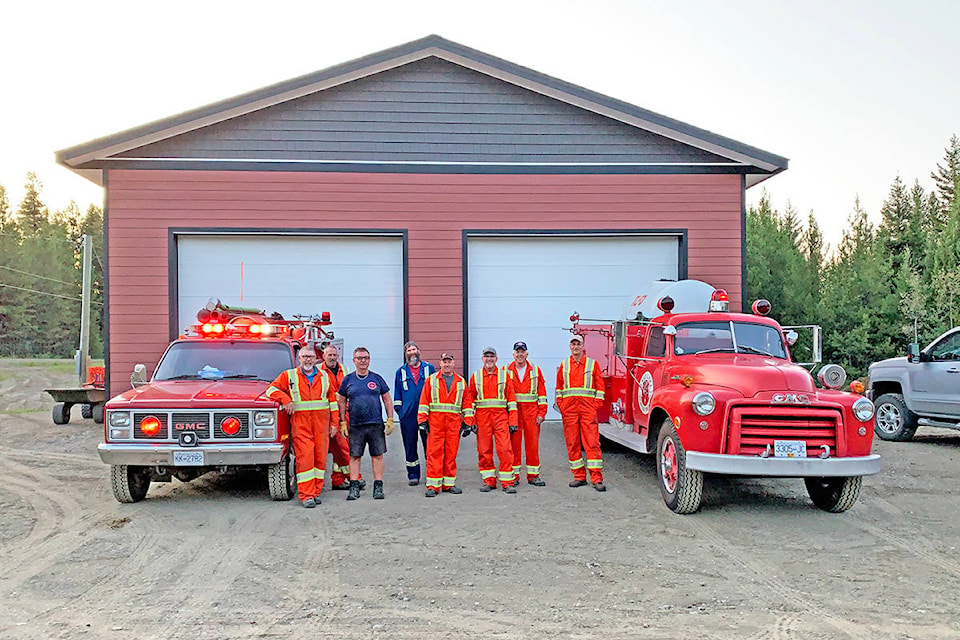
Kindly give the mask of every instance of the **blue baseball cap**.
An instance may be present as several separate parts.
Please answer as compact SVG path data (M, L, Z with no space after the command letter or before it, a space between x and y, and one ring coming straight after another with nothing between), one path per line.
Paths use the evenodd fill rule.
M519 350L526 351L528 350L527 345L524 341L519 341L513 344L513 350Z

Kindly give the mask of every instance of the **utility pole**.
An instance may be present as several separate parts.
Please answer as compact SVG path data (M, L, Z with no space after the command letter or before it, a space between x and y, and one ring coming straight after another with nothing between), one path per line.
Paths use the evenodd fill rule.
M82 279L82 300L79 349L75 357L80 387L85 384L88 366L91 306L92 270L92 235L84 234L82 238L83 245L82 262L83 266Z

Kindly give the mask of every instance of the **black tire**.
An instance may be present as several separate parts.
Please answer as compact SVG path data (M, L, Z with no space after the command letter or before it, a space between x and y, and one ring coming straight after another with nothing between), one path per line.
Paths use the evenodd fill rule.
M97 424L104 424L104 405L100 403L92 405L92 417L93 421Z
M91 419L93 416L93 412L92 405L86 403L81 405L81 415L83 419Z
M149 468L145 467L126 465L111 465L111 484L114 496L117 501L123 503L135 503L144 499L150 486L151 478Z
M910 440L915 434L918 426L918 416L908 409L901 394L891 393L880 395L875 404L875 434L883 440L901 442Z
M271 499L277 501L286 501L291 499L297 492L296 482L295 461L291 448L290 454L284 457L280 462L268 465L267 470L268 485L270 493Z
M70 416L72 405L61 402L57 402L52 409L52 419L55 424L59 425L68 424L70 420Z
M667 418L662 425L658 436L656 457L657 463L657 474L662 496L669 509L678 514L688 514L696 512L701 507L703 484L703 474L699 471L687 469L685 450L671 421Z
M808 494L815 505L822 510L834 513L840 513L849 509L857 502L862 484L862 476L854 476L852 477L820 477L804 478L805 483Z

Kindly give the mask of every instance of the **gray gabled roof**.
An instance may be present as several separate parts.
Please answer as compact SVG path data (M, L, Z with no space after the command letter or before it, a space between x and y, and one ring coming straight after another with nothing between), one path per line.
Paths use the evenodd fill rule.
M427 37L322 70L62 150L55 154L58 162L98 183L102 183L98 161L141 147L363 78L431 57L435 57L560 101L729 159L746 166L748 187L787 168L788 159L711 132L606 96L436 36Z

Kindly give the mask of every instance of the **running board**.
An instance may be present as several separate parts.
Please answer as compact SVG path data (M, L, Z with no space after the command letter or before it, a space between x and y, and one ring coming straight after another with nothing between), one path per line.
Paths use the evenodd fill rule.
M944 421L939 421L934 419L924 418L918 418L918 426L947 428L952 429L960 429L960 423Z
M621 445L641 453L650 453L646 445L646 437L642 436L638 434L628 427L619 428L608 423L599 423L599 434L608 439Z

